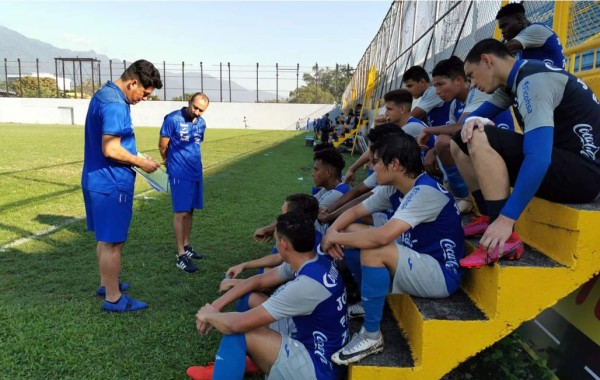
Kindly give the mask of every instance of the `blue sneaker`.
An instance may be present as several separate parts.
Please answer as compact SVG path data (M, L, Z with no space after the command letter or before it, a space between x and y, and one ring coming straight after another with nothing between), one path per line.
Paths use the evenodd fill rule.
M200 260L205 258L204 256L193 249L191 245L186 245L184 248L185 255L190 259L195 259Z
M198 269L188 257L188 256L184 254L184 255L181 256L177 256L176 266L182 270L188 273L193 273L197 271Z
M106 290L105 286L99 286L96 293L98 297L105 298L106 296ZM126 283L123 283L119 282L119 288L121 292L122 292L130 288L130 285Z
M147 308L149 306L145 303L131 298L124 294L123 293L121 297L117 303L113 303L105 301L102 306L102 310L106 312L130 312Z

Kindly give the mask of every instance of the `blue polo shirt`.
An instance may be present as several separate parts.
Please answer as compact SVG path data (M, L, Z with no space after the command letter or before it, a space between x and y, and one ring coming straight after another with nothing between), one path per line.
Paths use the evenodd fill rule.
M125 95L112 81L108 81L91 99L86 118L85 127L84 161L81 184L83 189L104 193L110 193L116 191L134 192L135 173L128 164L119 163L104 156L102 148L103 135L110 135L120 137L122 147L132 154L137 154L136 144L133 126L130 113L130 105Z
M193 118L187 112L187 106L165 116L163 124L161 128L160 135L170 139L167 152L167 171L170 177L192 181L202 181L202 168L200 144L204 139L206 124L202 117L197 117L194 123Z

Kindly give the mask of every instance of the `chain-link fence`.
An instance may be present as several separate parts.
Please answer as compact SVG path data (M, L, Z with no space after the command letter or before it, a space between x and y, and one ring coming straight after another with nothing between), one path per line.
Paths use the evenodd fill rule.
M227 62L212 64L201 62L188 62L172 63L164 62L153 62L161 74L163 88L154 92L153 100L176 100L187 99L190 94L201 91L207 94L212 101L229 102L274 102L287 101L291 93L308 84L303 79L304 72L315 76L315 68L333 71L331 93L336 101L340 101L345 85L341 81L341 72L351 70L349 65L322 66L318 65L296 65L264 64L238 65ZM116 80L132 62L115 60L103 61L91 58L56 58L53 62L33 61L5 58L0 63L0 96L35 97L88 98L108 80ZM325 100L317 98L321 89L318 76L313 87L317 95L313 103ZM340 84L335 83L339 78Z
M439 61L454 55L464 58L470 49L476 42L486 38L494 37L499 38L499 34L495 35L496 27L495 15L506 1L475 0L471 1L394 1L391 6L377 33L358 64L354 76L343 94L343 106L353 108L357 103L361 103L371 109L375 108L385 92L401 87L401 81L404 71L414 65L422 65L429 73ZM600 93L600 75L594 70L599 68L598 57L600 49L600 1L524 1L527 18L533 22L542 22L554 28L565 46L570 70L585 79L597 93ZM368 72L374 69L376 73L374 77L375 83L368 83ZM371 94L367 89L375 85L375 91ZM564 30L558 31L556 25L564 25ZM558 16L555 21L555 11Z

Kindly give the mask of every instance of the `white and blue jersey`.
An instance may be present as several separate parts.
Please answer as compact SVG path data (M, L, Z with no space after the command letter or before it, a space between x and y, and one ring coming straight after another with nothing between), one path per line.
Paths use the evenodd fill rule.
M350 186L342 181L334 188L330 190L323 188L317 188L313 187L312 191L313 195L317 200L320 207L326 208L332 205L342 196L350 190Z
M560 40L553 30L543 23L533 23L522 30L514 39L520 42L523 48L517 55L517 59L531 59L540 60L553 66L559 68L564 68L565 62L565 58Z
M582 80L565 71L539 61L517 60L510 73L507 87L498 89L489 101L490 104L501 109L513 106L517 119L525 134L541 127L553 127L553 147L571 152L581 157L584 165L589 165L600 175L600 155L597 154L600 148L600 105L596 96Z
M119 136L121 146L133 155L137 155L135 136L130 111L130 105L125 95L112 81L108 81L91 99L85 122L85 132L84 161L81 184L83 189L107 194L115 191L134 192L135 173L128 164L123 164L105 157L103 153L102 144L103 135Z
M401 220L411 226L409 230L397 238L396 242L422 254L430 255L438 262L443 273L447 288L449 293L453 293L459 286L464 270L460 268L458 262L464 257L465 251L464 233L461 222L460 213L451 194L434 179L424 172L417 179L413 188L404 196L394 186L382 186L382 189L363 202L363 206L371 212L384 211L391 208L395 211L391 218Z
M183 179L191 181L202 181L202 170L201 151L200 144L204 139L206 124L202 117L196 117L195 123L187 111L187 106L165 116L163 124L161 128L160 135L170 139L167 152L167 171L170 178L174 178Z
M341 379L346 369L337 365L330 360L331 355L341 348L348 340L348 329L346 295L344 283L333 261L324 256L317 255L314 259L306 262L296 274L289 264L285 263L276 268L281 279L290 281L277 289L273 295L262 304L266 311L277 320L290 317L294 320L296 331L292 337L304 345L314 363L316 379Z
M451 124L457 123L463 113L470 113L477 109L482 104L491 98L491 95L487 94L472 87L469 91L466 101L462 102L458 99L453 100L450 107L449 119ZM506 109L495 116L492 120L496 127L507 130L514 131L514 124L512 115L509 109Z
M448 124L449 118L449 112L450 102L445 102L437 95L433 86L430 86L422 95L416 107L421 108L426 114L427 123L430 127L441 126Z

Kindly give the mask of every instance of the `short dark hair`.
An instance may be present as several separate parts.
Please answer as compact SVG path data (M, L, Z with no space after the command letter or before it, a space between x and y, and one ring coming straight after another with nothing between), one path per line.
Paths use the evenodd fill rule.
M315 197L307 194L301 193L295 193L287 196L285 200L288 206L288 212L299 212L303 213L314 222L316 221L318 216L319 210L319 203Z
M410 178L417 178L424 170L421 155L421 150L415 138L405 133L401 134L389 134L373 143L370 148L374 155L378 156L387 167L394 159L398 159L399 163L404 167L403 173Z
M524 15L525 13L525 9L522 3L520 2L517 2L513 3L509 3L502 7L498 12L496 16L496 20L498 20L506 16L516 15L521 14L519 15Z
M404 72L402 80L403 83L407 82L408 80L412 80L416 82L420 81L422 79L429 83L430 82L430 78L427 72L423 67L417 65L411 67Z
M328 149L324 149L314 152L313 159L314 161L321 160L325 164L331 167L336 170L337 178L341 177L341 173L345 165L345 162L341 154L335 149L330 148Z
M288 213L277 216L276 233L281 237L289 241L296 252L308 252L312 251L315 243L316 234L314 224L304 213L296 212L288 212Z
M497 56L501 58L505 58L511 56L511 55L506 45L495 39L490 38L482 40L474 45L467 55L464 61L471 63L479 63L481 59L481 54L492 54Z
M206 94L202 92L197 92L193 94L192 95L189 100L190 105L193 101L194 101L196 97L200 96L207 100L208 105L210 102L210 100Z
M437 63L432 72L432 76L444 76L450 79L454 79L459 76L464 78L466 81L466 75L464 69L464 63L458 56L452 56L447 59L441 61Z
M381 125L376 126L369 131L367 137L370 143L373 144L379 140L386 137L387 135L395 133L398 134L404 134L405 132L401 127L396 124L390 123L386 123Z
M161 89L163 86L161 79L160 74L158 70L151 62L142 59L134 62L129 66L121 76L121 80L131 80L135 79L139 80L143 87L147 88L151 87L155 89Z
M412 95L408 90L404 89L398 89L387 92L384 96L384 101L386 102L390 101L398 105L402 104L406 104L410 107L412 104L413 99Z
M334 149L334 147L333 143L326 142L328 143L322 143L318 144L313 147L313 152L315 152L326 149Z

